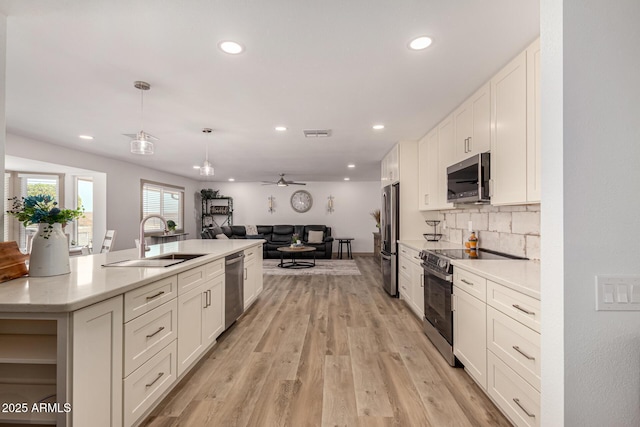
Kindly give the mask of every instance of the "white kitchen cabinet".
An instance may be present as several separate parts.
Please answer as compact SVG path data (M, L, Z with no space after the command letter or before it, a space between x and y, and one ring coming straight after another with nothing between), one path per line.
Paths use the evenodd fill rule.
M495 205L508 205L540 202L540 160L539 63L540 59L539 42L535 42L532 46L520 54L498 73L491 81L491 111L492 121L491 144L491 203Z
M398 181L399 179L399 148L397 143L385 156L381 162L381 186L383 187Z
M262 270L262 249L253 247L244 251L245 255L244 262L244 309L246 310L256 299L263 289Z
M72 316L73 325L72 348L73 360L72 397L72 422L74 426L103 426L108 427L121 426L123 421L122 392L123 370L123 297L121 295L74 312Z
M423 270L420 264L419 252L416 250L400 243L398 251L398 265L399 275L398 282L400 290L400 297L405 300L411 309L420 320L424 317L424 293Z
M454 208L453 203L447 203L447 167L451 166L455 161L454 126L453 116L451 114L438 125L438 176L437 191L438 203L439 209L450 209Z
M439 209L440 196L439 193L439 180L441 173L438 154L438 128L436 127L418 142L419 170L418 190L419 194L418 207L421 210L432 210Z
M471 377L485 390L487 389L486 340L486 303L460 288L454 285L453 289L454 343L454 355L460 360Z
M527 201L531 203L539 202L541 199L541 94L540 83L541 79L540 70L541 59L540 52L540 42L538 38L526 51L527 53Z
M177 357L177 375L180 376L214 343L216 338L224 331L224 260L218 260L203 266L192 269L178 275L178 286L179 290L178 303L178 334Z
M489 82L483 86L460 106L454 111L455 134L454 138L455 154L454 162L462 161L473 155L489 151L491 147L490 131L491 125L491 108L490 87Z

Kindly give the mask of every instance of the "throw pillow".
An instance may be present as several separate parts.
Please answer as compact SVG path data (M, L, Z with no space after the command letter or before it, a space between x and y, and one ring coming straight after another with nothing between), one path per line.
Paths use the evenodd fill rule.
M253 225L245 225L246 236L247 235L258 235L257 226Z
M319 244L317 243L322 243L324 238L324 234L323 231L309 231L308 234L308 243L314 243Z
M228 238L225 234L221 233L221 234L216 235L216 239L227 240L228 240Z

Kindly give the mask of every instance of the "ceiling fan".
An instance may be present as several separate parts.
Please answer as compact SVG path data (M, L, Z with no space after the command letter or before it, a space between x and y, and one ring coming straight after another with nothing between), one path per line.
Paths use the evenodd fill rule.
M306 183L302 183L291 181L289 181L284 178L285 174L283 173L284 174L280 174L280 178L279 180L274 182L268 181L263 181L263 185L275 185L283 187L285 186L292 185L306 185Z

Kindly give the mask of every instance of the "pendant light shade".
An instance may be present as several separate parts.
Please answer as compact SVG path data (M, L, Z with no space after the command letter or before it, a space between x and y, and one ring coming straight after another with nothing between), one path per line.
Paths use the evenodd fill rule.
M208 159L208 140L207 138L206 149L206 155L205 160L200 168L200 175L205 176L213 176L214 174L214 169L212 164ZM211 128L205 128L201 131L207 135L211 134L212 130Z
M154 154L154 143L151 141L158 139L140 130L130 144L130 150L132 154L149 155ZM141 81L134 82L134 87L140 90L141 96L141 107L140 112L141 122L141 130L143 125L143 101L144 91L150 90L150 86L148 83Z

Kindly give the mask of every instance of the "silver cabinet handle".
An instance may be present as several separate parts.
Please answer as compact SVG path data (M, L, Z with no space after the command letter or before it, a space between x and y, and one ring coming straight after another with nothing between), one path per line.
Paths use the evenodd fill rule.
M208 302L207 301L208 306L211 306L211 290L207 290L207 300Z
M414 259L416 259L420 261L422 261L422 259L420 257L416 256L414 256Z
M492 197L494 194L494 183L493 179L489 179L489 197Z
M164 372L160 372L158 375L151 383L148 384L147 383L145 387L148 388L152 386L164 375Z
M248 276L247 268L244 268L244 280L247 280L247 274Z
M158 330L151 334L146 336L147 339L152 337L156 335L166 328L164 326L160 326Z
M534 315L537 313L530 311L529 311L523 308L516 304L512 304L512 307L516 308L518 310L530 315Z
M468 285L472 286L475 285L471 282L466 281L465 279L461 279L461 283L462 282Z
M147 296L146 299L148 301L156 298L164 294L166 292L162 291L161 291L156 294L151 296Z
M520 409L525 412L525 413L528 417L535 418L535 415L531 413L525 408L523 407L518 398L513 398L513 400Z
M531 356L524 352L518 347L520 346L512 346L512 348L525 357L529 360L535 360L535 357Z
M404 266L402 266L402 269L406 270L406 267Z
M420 286L424 288L424 273L421 273L420 276Z
M469 137L468 140L468 149L470 153L472 150L472 137Z

